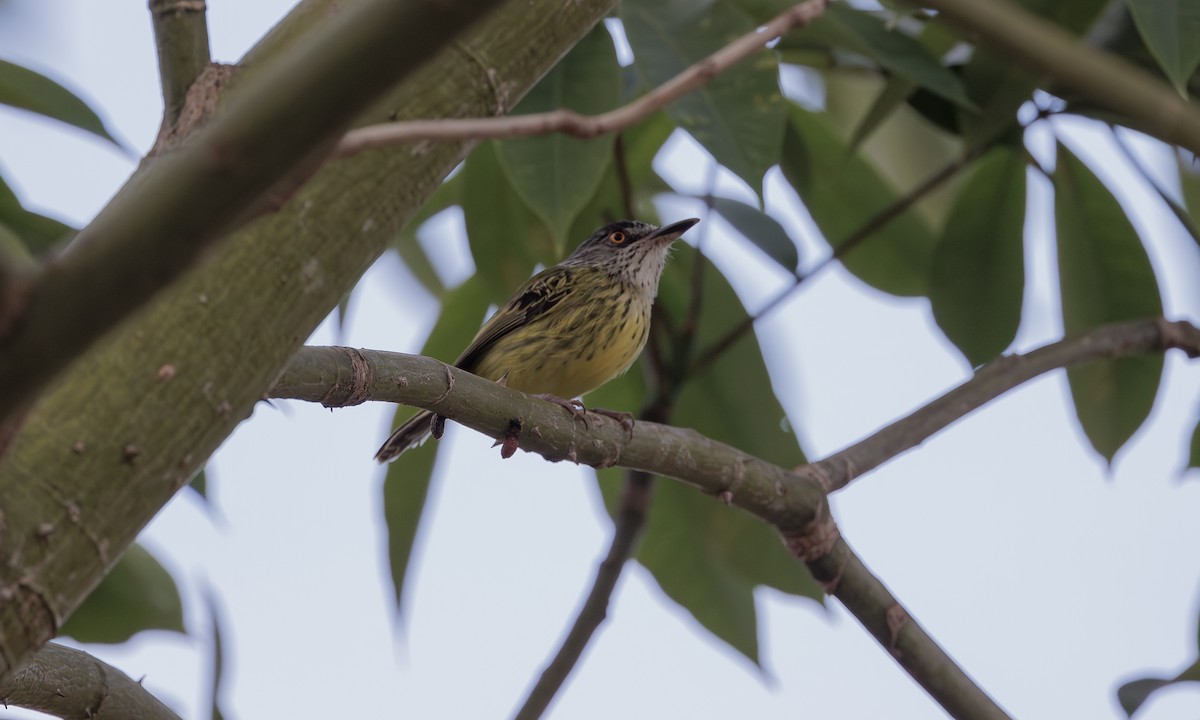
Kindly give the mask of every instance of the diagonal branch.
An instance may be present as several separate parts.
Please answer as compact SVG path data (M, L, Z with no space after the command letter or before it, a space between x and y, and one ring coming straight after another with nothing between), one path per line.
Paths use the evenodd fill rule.
M1089 47L1059 27L1038 17L1016 3L1003 0L922 0L918 5L936 10L938 19L958 26L984 43L992 45L1029 70L1051 79L1057 87L1074 90L1100 106L1128 119L1131 126L1168 143L1185 147L1200 154L1200 109L1159 79L1116 56Z
M839 490L857 477L905 451L915 447L954 422L1014 388L1052 370L1102 359L1157 353L1173 348L1181 349L1191 358L1200 357L1200 330L1186 321L1169 322L1162 318L1149 318L1134 321L1104 325L1086 333L1051 344L1022 355L1016 354L998 359L980 368L971 379L904 418L880 430L868 438L808 467L804 472L812 472L829 492Z
M564 459L597 467L619 466L679 479L755 515L778 528L788 548L859 620L933 697L956 718L1002 718L1007 716L944 652L846 545L830 514L825 493L844 486L854 477L911 448L964 415L1025 382L1049 370L1099 359L1182 349L1191 357L1200 357L1200 329L1186 322L1149 319L1108 325L1021 356L1007 357L982 368L973 379L902 420L834 456L790 472L691 430L642 421L630 438L618 422L598 416L587 430L560 407L421 356L341 348L305 348L295 355L269 396L306 400L332 407L361 403L366 399L406 403L434 411L495 438L502 439L519 420L521 446L556 462Z
M603 114L588 116L564 109L509 117L417 120L358 128L347 133L335 150L335 157L349 156L373 148L417 141L503 139L555 133L561 133L585 139L616 132L632 127L761 49L790 30L809 24L823 13L829 0L807 0L788 9L755 30L741 36L711 55L687 68L670 80L628 104Z
M396 3L389 0L374 0L354 5L316 31L313 37L265 68L242 88L230 106L187 146L153 163L127 192L122 192L26 290L17 314L0 332L0 426L28 404L56 373L109 329L190 267L203 250L248 218L247 214L282 176L307 164L397 81L434 56L452 38L500 1L459 5L433 2Z

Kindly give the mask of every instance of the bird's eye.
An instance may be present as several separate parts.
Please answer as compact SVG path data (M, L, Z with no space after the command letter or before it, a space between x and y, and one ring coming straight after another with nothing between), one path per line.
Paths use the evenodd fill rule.
M620 245L624 244L627 240L626 234L620 231L617 231L612 233L609 237L609 242L614 245Z

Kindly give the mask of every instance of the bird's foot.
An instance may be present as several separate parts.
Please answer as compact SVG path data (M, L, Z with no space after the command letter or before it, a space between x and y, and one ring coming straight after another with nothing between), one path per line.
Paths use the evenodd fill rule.
M635 422L635 418L631 413L622 411L615 411L602 408L591 408L590 412L610 418L619 422L626 431L627 435L627 440L632 439Z
M561 406L568 410L574 419L581 419L586 429L590 429L590 424L586 415L587 409L581 401L577 399L567 399L548 393L535 395L539 398Z

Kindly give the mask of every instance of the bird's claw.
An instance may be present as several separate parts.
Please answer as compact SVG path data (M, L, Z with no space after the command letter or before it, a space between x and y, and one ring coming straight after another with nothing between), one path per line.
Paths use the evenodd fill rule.
M615 411L602 408L593 408L590 412L608 417L619 422L625 430L627 434L627 440L631 440L633 436L633 431L635 424L635 418L631 413L622 411Z
M590 424L586 415L587 409L581 401L577 399L567 399L549 393L545 393L535 396L558 405L568 410L574 419L581 419L586 429L590 430Z

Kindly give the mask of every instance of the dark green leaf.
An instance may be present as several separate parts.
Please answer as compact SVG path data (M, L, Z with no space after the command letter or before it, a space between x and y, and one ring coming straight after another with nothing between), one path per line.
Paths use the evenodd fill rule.
M860 154L849 153L846 144L825 117L793 106L785 141L781 166L785 176L795 189L827 241L835 250L875 214L895 204L901 197ZM926 295L928 291L929 270L936 239L921 217L910 207L845 254L842 261L848 270L867 283L883 291L902 296Z
M189 487L204 500L208 501L207 492L207 480L206 469L200 469L189 483Z
M1167 76L1183 96L1187 95L1187 83L1200 61L1200 5L1192 0L1129 0L1128 7L1136 25L1147 46Z
M1023 233L1025 216L1026 176L1023 154L1015 149L1001 145L982 157L956 199L934 257L930 293L933 312L939 326L974 367L999 355L1014 339L1019 325L1024 285Z
M1111 193L1089 169L1064 146L1060 145L1055 176L1058 258L1064 329L1070 336L1107 323L1161 315L1162 304L1154 273L1136 231ZM1098 361L1067 370L1077 415L1092 446L1110 462L1117 451L1142 424L1152 408L1164 364L1161 355Z
M778 162L786 112L778 84L778 65L775 54L764 52L723 72L706 85L688 94L670 106L667 112L723 165L747 182L757 192L761 192L763 176L767 169ZM651 87L660 85L691 65L718 50L736 37L754 29L756 22L735 6L728 3L699 4L658 2L654 0L631 0L620 4L620 16L633 51L635 67Z
M25 209L9 186L0 177L0 223L14 233L29 253L35 256L43 255L58 243L76 231L72 227L53 219Z
M496 144L497 155L516 192L553 232L559 253L563 252L571 224L592 198L612 156L613 135L584 140L557 133L539 136L505 141ZM515 109L514 114L540 113L565 108L587 115L595 115L612 109L620 103L621 74L611 36L602 23L597 25L530 92Z
M660 148L675 128L673 121L664 113L658 113L640 124L623 132L613 151L622 154L621 160L610 163L595 194L577 217L571 229L569 243L577 244L602 225L621 219L636 219L652 223L657 221L657 212L652 201L653 194L669 189L653 169L652 163ZM621 179L622 167L626 177Z
M6 273L31 273L36 271L39 265L38 261L30 252L17 234L2 223L0 223L0 282L7 282Z
M843 3L832 3L824 15L804 31L828 36L836 46L867 56L889 71L907 78L934 93L964 108L974 108L973 104L966 94L959 77L949 70L918 40L893 27L891 28L877 17Z
M851 152L857 151L861 144L890 117L896 109L903 106L917 86L914 82L902 77L891 77L876 97L870 108L856 128L849 142L849 148Z
M438 446L437 442L429 441L420 447L409 450L388 466L383 488L383 506L388 535L389 564L398 607L402 605L404 584L430 483ZM469 343L479 328L489 303L486 286L478 272L457 288L445 294L441 313L422 350L423 354L449 362L453 361ZM411 408L399 406L393 426L398 426L414 414Z
M1126 683L1119 687L1117 691L1118 701L1128 716L1132 717L1137 710L1144 704L1151 694L1164 687L1181 682L1193 682L1200 681L1200 660L1190 666L1173 679L1154 678L1143 678Z
M679 482L660 479L649 513L644 537L635 557L651 572L666 594L690 612L703 626L756 663L758 659L757 624L752 589L764 584L788 593L818 599L823 595L806 570L783 548L776 533L763 522ZM673 421L786 467L805 460L771 385L755 334L750 333L701 373L688 379L672 412ZM743 306L721 274L704 260L703 297L696 342L701 348L717 340L747 317ZM681 246L665 270L660 298L673 326L681 326L690 302L692 274L690 265L701 256L689 247ZM645 395L638 369L588 395L593 406L635 409ZM620 494L619 471L601 471L601 488L612 511Z
M123 643L139 631L155 629L184 632L181 600L174 580L152 555L139 545L134 543L118 561L108 574L62 627L60 633L81 642L96 643Z
M1200 421L1198 421L1191 438L1189 456L1187 468L1200 468Z
M790 273L795 273L799 262L797 248L784 229L776 220L757 208L728 198L716 197L711 199L712 208L733 226L735 230Z
M1200 163L1194 155L1180 153L1177 157L1183 200L1186 208L1194 223L1200 224Z
M87 131L120 146L108 131L99 117L84 101L56 82L34 71L0 59L0 103L39 114Z
M443 182L402 229L392 244L409 270L420 283L433 295L440 298L446 289L440 277L418 239L418 234L422 226L430 219L448 208L462 204L463 172L458 172Z
M530 210L512 187L501 169L492 142L480 144L467 160L463 171L463 205L467 234L476 268L490 294L491 301L498 304L506 301L513 291L529 278L536 263L551 264L559 259L552 236L541 219Z

